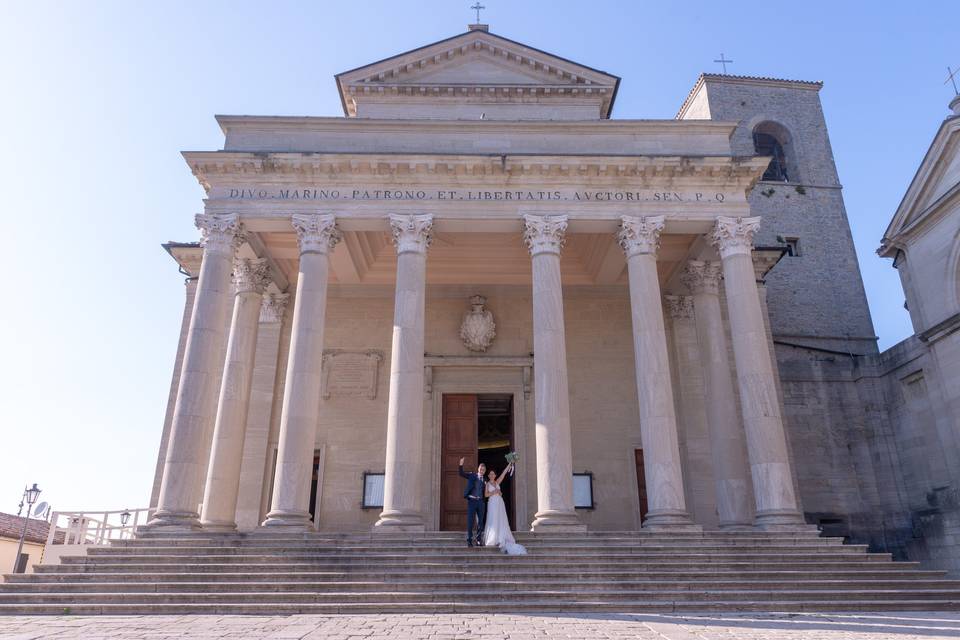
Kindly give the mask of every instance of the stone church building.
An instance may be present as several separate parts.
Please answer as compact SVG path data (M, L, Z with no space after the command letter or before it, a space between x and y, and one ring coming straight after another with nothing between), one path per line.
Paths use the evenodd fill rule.
M948 119L885 238L881 253L896 260L918 335L881 355L866 300L816 82L701 74L671 120L613 119L619 77L499 36L476 24L465 33L336 75L344 117L218 116L225 138L222 150L183 153L207 195L196 221L203 241L164 244L187 278L185 309L151 501L153 525L249 531L261 526L346 531L463 530L466 516L457 460L501 470L510 451L519 456L516 474L504 483L510 519L517 530L766 529L812 528L953 570L960 570L960 421L958 118Z

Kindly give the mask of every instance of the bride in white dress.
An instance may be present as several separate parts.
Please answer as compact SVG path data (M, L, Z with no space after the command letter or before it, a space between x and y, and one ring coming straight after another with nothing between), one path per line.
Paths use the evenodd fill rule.
M486 514L486 523L483 538L483 546L499 546L502 551L510 555L526 555L527 551L524 547L516 542L511 531L504 502L500 488L501 483L509 471L514 467L511 462L498 478L495 471L489 470L484 494L487 499Z

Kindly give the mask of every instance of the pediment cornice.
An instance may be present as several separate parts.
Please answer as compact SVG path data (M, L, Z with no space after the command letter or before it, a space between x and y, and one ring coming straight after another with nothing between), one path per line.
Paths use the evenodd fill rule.
M474 30L420 48L338 74L336 80L346 115L356 116L356 97L361 95L402 96L420 96L442 98L468 97L479 94L485 97L554 96L577 96L598 97L602 99L604 117L608 117L619 81L619 77L571 61L482 30ZM457 74L467 65L475 66L473 74ZM497 69L497 74L483 74L483 69Z
M907 190L881 241L881 246L877 251L881 256L893 257L898 249L905 248L908 238L931 222L939 218L941 210L960 195L960 183L945 186L941 184L948 167L960 156L960 116L952 116L944 121L937 133Z

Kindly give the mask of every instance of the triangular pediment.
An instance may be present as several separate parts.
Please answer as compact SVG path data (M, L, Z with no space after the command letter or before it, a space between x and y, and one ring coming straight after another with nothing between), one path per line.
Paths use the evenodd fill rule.
M392 96L449 97L479 92L490 94L540 95L589 97L601 103L602 117L608 117L619 81L618 77L565 59L479 29L475 29L451 38L339 74L336 78L347 115L356 115L356 102L362 95Z
M907 233L923 224L925 219L936 214L944 202L960 193L960 117L955 116L947 119L942 125L921 164L904 197L884 235L884 247L896 245L898 236Z

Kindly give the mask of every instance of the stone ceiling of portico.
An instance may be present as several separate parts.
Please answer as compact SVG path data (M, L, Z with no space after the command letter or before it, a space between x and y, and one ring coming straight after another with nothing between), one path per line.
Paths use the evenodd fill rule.
M519 233L436 233L427 260L427 284L479 284L528 285L532 282L530 258ZM341 284L393 285L396 277L396 255L387 233L376 231L347 231L331 255L331 282ZM564 285L626 284L625 260L613 234L569 233L560 264ZM298 261L297 241L293 233L265 232L260 235L266 249L292 283L296 280ZM661 284L665 284L678 263L686 256L696 236L684 234L665 234L662 239L658 262Z

